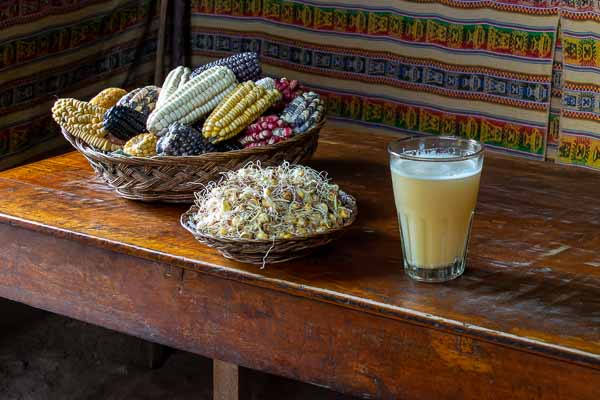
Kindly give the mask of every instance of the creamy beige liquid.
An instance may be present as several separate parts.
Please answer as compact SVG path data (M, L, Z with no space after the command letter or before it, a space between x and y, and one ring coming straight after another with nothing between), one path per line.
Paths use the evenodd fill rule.
M394 193L399 222L401 226L401 232L405 256L410 265L425 268L443 267L462 259L469 231L471 218L476 204L482 165L473 159L461 161L435 162L414 161L401 159L392 160L391 167ZM443 159L443 154L437 156Z

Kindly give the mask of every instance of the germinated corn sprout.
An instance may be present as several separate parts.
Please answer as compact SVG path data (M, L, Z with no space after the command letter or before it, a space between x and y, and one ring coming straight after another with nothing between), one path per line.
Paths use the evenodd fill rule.
M251 163L239 170L225 173L223 178L218 183L212 182L200 192L196 193L196 204L199 209L193 218L197 231L219 237L264 240L284 239L324 232L343 225L351 216L352 211L341 202L345 195L337 185L330 184L325 173L320 173L308 167L290 164L286 162L280 166L264 168L258 163Z

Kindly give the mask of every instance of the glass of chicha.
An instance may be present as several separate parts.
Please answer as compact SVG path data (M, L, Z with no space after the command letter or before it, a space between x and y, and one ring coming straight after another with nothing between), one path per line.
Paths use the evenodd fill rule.
M479 189L480 176L483 163L483 146L476 141L454 137L440 137L431 136L403 139L392 142L388 147L393 188L400 232L405 272L415 280L425 282L444 282L460 276L465 270L471 227Z

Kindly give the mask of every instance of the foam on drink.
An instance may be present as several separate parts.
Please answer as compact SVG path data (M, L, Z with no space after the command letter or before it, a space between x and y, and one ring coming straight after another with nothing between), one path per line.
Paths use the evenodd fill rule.
M439 152L419 151L413 155L430 158L448 159L448 161L420 161L401 159L392 160L391 167L394 194L406 260L413 266L425 268L434 268L446 266L462 259L464 253L472 216L476 204L482 164L476 159L453 161L454 154Z

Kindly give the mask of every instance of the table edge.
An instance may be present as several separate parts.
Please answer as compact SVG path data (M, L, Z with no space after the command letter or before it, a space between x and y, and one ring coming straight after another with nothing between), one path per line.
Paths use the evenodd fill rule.
M575 348L568 347L492 329L402 307L381 303L376 301L313 286L298 284L228 267L221 266L200 260L194 260L130 244L122 243L75 231L60 228L0 212L0 223L64 239L74 240L80 243L130 256L136 257L191 271L197 273L205 274L277 291L304 298L336 305L346 308L446 332L474 338L499 345L600 370L600 355Z

